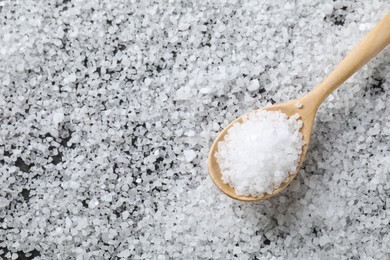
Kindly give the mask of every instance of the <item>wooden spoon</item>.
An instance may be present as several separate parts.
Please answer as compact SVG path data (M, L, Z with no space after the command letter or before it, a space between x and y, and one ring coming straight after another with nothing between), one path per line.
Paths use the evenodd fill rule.
M280 111L290 116L298 113L301 117L303 124L301 130L305 142L299 163L295 172L290 174L288 180L283 183L270 194L265 193L262 197L241 196L237 195L232 187L222 181L220 168L216 159L215 154L218 149L218 143L223 140L229 128L236 122L242 122L242 116L229 124L216 138L211 148L208 159L208 165L210 177L218 188L230 197L242 201L257 201L266 199L276 195L288 186L297 174L304 160L308 147L314 120L317 110L321 104L327 97L331 93L345 81L387 46L390 42L390 11L350 53L339 64L323 81L306 96L287 102L263 108L270 111ZM301 103L303 107L299 108L296 105L297 102Z

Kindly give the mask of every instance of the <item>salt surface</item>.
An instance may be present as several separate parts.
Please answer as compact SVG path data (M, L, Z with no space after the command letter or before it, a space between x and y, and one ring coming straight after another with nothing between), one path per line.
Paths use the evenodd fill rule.
M245 259L353 259L359 257L367 259L389 259L390 251L390 161L389 154L390 132L390 72L389 49L380 55L344 84L319 110L304 168L283 194L261 203L241 204L221 195L207 176L207 155L214 138L230 121L252 109L286 101L306 93L319 82L389 9L388 0L362 1L323 1L317 0L285 1L147 1L18 1L6 0L0 3L0 197L5 208L0 208L0 258L9 259L14 255L22 259L116 259L121 252L130 259L155 259L162 255L167 259L231 259L235 257ZM246 88L253 79L258 81L259 89L250 91ZM184 156L186 150L197 153L191 162L187 162ZM63 115L54 124L52 115L62 109ZM101 199L111 193L112 199Z
M243 122L234 124L228 131L223 141L218 142L218 150L215 154L222 173L222 177L223 181L233 187L237 195L252 196L261 196L265 193L271 194L273 190L288 179L289 174L295 172L300 159L301 150L304 143L302 135L299 131L302 125L302 121L297 119L300 115L294 115L288 118L287 115L279 111L273 111L260 110L249 113L243 116Z

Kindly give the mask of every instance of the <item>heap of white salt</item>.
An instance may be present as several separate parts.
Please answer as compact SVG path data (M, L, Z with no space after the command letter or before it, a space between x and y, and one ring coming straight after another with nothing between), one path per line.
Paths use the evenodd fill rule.
M243 116L243 123L235 123L229 130L224 140L218 143L218 150L215 154L221 170L223 181L233 187L237 195L252 196L261 196L265 193L271 194L273 190L288 179L289 173L295 172L300 159L302 148L304 144L303 137L299 130L302 126L302 122L297 114L288 118L286 114L278 111L271 111L259 110Z

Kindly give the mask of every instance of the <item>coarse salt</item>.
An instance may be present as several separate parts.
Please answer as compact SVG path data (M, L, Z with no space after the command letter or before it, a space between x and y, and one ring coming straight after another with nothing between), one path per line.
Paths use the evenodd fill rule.
M295 171L299 162L302 149L304 144L303 137L299 130L302 126L302 122L297 114L288 118L286 114L278 111L271 111L259 110L245 115L242 123L235 123L229 130L224 140L218 143L218 150L215 154L221 170L223 181L233 187L237 195L252 196L261 196L265 193L271 194L274 189L278 187L288 179L289 174Z

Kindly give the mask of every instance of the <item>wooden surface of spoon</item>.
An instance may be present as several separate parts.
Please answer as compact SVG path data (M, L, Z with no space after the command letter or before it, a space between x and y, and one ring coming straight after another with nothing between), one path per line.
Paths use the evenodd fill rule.
M208 158L208 165L210 177L218 188L230 197L242 201L257 201L266 199L276 195L286 188L291 182L297 174L304 160L309 144L310 138L315 116L319 106L326 98L332 92L382 50L390 43L390 11L379 23L337 66L320 84L307 95L303 97L285 103L277 104L262 109L273 111L280 111L284 113L289 117L297 113L299 114L303 123L301 130L305 142L299 163L295 172L290 174L288 180L283 183L270 194L265 193L262 197L241 196L237 195L232 187L222 181L222 175L217 161L214 155L218 148L218 143L223 140L229 128L236 122L243 122L241 117L232 122L222 130L213 143ZM303 107L299 108L296 105L297 101L301 103Z

